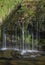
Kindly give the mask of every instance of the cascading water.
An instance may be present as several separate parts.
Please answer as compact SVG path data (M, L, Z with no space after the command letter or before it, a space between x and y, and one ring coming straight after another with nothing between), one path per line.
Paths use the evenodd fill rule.
M34 46L35 44L34 44L34 33L32 29L32 33L31 34L32 34L32 47L30 46L31 42L30 42L27 44L27 42L25 43L25 33L24 34L25 30L24 30L24 22L22 23L22 32L21 33L23 34L21 35L21 39L19 38L19 40L18 40L18 35L17 35L17 28L16 29L14 27L15 30L10 43L11 42L12 44L11 44L12 45L11 48L8 48L8 49L11 49L12 48L12 49L14 49L14 50L21 50L22 51L22 53L25 53L25 52L36 52L37 49L36 50L34 50L35 49L35 46ZM6 47L6 33L5 33L5 29L3 30L3 47L2 50L4 50L7 49ZM26 31L27 36L30 38L29 34L30 35L29 32L27 32L27 30ZM38 32L36 32L36 38L38 40ZM15 43L15 46L13 46L13 43ZM37 29L38 29L38 24L37 24ZM36 42L36 45L39 44ZM18 42L18 41L20 41ZM18 44L18 43L20 43ZM16 42L15 41L16 41Z
M23 47L23 51L24 49L24 22L21 24L23 24L22 27L22 37Z
M15 33L16 37L16 41L15 39L16 43L16 50L17 48L17 26L16 29Z
M6 50L6 37L5 28L3 31L3 41L2 50Z
M34 39L35 41L34 37L34 33L32 29L32 51L31 49L27 49L23 51L22 50L22 54L26 53L27 52L36 52L36 53L40 51L37 50L38 40L38 29L39 31L38 26L38 21L36 24L37 27L36 28L37 32L36 30L36 49L35 46ZM25 46L28 48L28 47L31 48L29 46ZM29 43L28 45L30 45Z
M38 44L38 23L37 21L37 26L36 37L36 41L37 39L36 44L36 48ZM37 48L36 49L37 51Z
M30 46L30 42L28 44L28 48L30 51L31 48ZM29 31L27 33L29 38L29 42L30 40L30 38Z
M32 50L34 50L34 35L32 31Z

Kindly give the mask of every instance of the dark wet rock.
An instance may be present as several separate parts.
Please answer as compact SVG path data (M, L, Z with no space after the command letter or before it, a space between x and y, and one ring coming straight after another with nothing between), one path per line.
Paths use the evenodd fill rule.
M11 52L11 55L13 59L18 59L22 58L22 54L21 56L20 52L16 51L12 51L14 52Z
M22 54L23 58L32 58L30 57L34 58L42 55L38 52L39 53L34 52L30 53L31 52L29 52L25 53L23 56Z
M12 58L4 57L0 57L0 59L9 60L13 59Z
M42 51L45 51L45 45L42 45L41 48Z
M6 65L13 65L8 61L10 60L5 60L7 61L3 64Z
M40 52L41 56L45 56L45 52L43 51Z

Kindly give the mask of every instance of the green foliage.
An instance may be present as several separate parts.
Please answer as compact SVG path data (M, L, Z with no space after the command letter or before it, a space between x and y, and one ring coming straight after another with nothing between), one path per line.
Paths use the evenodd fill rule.
M31 35L29 35L25 37L25 43L30 44L32 40L31 39Z
M14 6L16 6L17 3L21 2L21 0L0 0L0 17L4 19L9 13ZM7 13L8 13L8 14L7 15Z

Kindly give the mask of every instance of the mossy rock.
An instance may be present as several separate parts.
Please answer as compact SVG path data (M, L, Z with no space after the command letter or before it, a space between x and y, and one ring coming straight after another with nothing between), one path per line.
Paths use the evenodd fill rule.
M4 56L4 52L2 51L0 51L0 57L3 57Z
M12 53L11 51L11 56L15 59L23 58L22 57L22 56L19 51L13 51Z
M10 58L15 59L23 57L22 56L19 51L11 50L6 50L4 51L0 51L0 57Z

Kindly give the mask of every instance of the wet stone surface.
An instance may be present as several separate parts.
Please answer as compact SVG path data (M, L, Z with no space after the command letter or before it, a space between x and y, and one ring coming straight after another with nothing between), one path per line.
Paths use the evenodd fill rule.
M38 53L26 53L23 55L22 56L19 52L11 50L12 51L7 50L9 51L3 51L5 52L0 51L0 65L45 65L45 56L43 55L42 57L42 54ZM12 54L12 52L13 52L13 53ZM43 53L44 53L44 52L43 51ZM37 55L37 56L36 57L36 55Z

